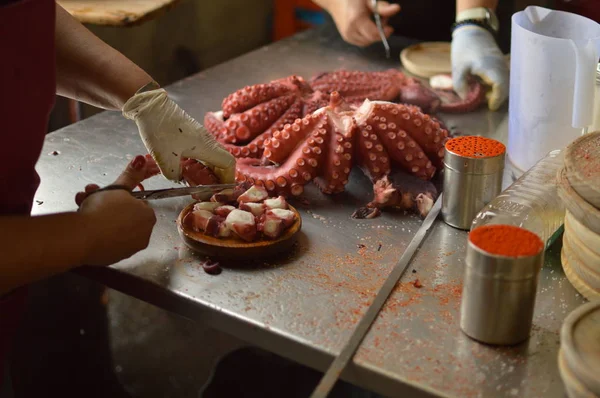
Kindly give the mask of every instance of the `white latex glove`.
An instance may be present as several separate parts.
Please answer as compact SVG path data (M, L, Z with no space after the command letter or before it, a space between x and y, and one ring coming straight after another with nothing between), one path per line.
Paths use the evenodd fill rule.
M451 52L453 85L456 92L464 99L467 93L468 83L467 79L470 74L478 76L492 89L488 93L488 106L490 110L497 110L508 97L509 85L509 71L508 64L490 32L478 26L470 25L458 27L453 33Z
M199 123L182 110L177 104L170 99L163 88L136 94L125 103L122 110L124 116L136 122L142 139L147 149L155 160L165 178L178 182L182 180L181 157L191 158L200 161L213 170L222 183L232 183L235 179L235 158L215 140L213 136Z

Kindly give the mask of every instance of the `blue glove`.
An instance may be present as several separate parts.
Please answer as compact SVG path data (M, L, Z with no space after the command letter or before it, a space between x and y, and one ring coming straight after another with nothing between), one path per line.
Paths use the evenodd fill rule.
M470 74L480 77L486 85L492 86L487 95L488 108L494 111L498 109L508 97L509 87L509 68L508 63L499 48L492 34L484 28L473 25L464 25L454 30L451 48L452 72L454 89L461 98L465 99L468 89L468 79Z

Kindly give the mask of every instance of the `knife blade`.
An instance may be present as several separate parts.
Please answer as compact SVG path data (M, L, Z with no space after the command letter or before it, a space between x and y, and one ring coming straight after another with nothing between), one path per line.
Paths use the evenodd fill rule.
M192 187L160 189L156 190L148 190L131 192L134 197L143 200L153 200L178 197L192 195L196 195L198 199L202 200L210 198L214 194L226 189L232 189L236 187L236 184L215 184L213 185L201 185Z
M133 193L129 187L123 185L113 184L99 189L88 194L88 196L99 192L113 190L124 190L129 192L135 198L143 200L153 200L178 197L192 195L196 195L197 200L206 200L216 193L226 189L232 189L236 187L236 184L224 184L202 185L192 187L176 188L170 188L154 190L133 191Z

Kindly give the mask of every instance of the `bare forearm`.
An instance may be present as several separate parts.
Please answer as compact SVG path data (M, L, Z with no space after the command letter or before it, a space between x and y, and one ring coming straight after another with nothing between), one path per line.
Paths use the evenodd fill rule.
M65 213L52 215L32 217L24 216L16 216L0 217L0 275L0 296L11 291L16 288L68 270L82 264L87 252L89 232L89 227L84 216L78 213Z
M312 0L312 2L327 11L329 11L332 5L341 0Z
M499 0L457 0L456 5L457 13L468 9L480 7L484 7L489 8L495 11Z
M57 94L74 99L105 109L118 110L140 88L153 80L148 74L122 54L105 43L92 33L61 7L57 3L56 8L56 51L57 73Z

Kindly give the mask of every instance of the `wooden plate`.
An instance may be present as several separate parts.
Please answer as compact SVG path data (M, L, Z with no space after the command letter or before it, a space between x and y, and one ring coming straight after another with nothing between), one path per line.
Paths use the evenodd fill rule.
M425 42L412 45L404 49L400 54L400 61L407 72L422 78L428 78L440 74L452 74L451 51L451 42ZM510 54L506 54L505 59L508 67L510 68Z
M452 72L451 59L451 43L447 42L425 42L412 45L404 49L400 54L400 60L404 68L410 73L423 78L428 78L438 74L449 74Z
M582 198L571 186L567 177L565 168L564 167L559 170L557 177L558 193L565 206L579 222L592 231L597 234L600 234L600 209L596 208Z
M254 242L246 242L236 238L218 238L206 235L201 232L197 232L185 227L183 221L188 213L192 212L194 205L198 202L193 202L184 208L177 219L178 232L185 243L190 249L209 256L228 258L263 258L273 256L289 250L296 241L302 225L302 219L300 214L295 208L288 204L289 209L295 213L297 218L295 223L285 231L283 235L278 239L274 240L258 240Z
M574 288L589 301L593 301L600 300L600 292L596 291L584 282L577 273L573 270L569 261L570 256L569 252L570 251L563 246L561 253L561 263L566 277Z
M600 209L600 131L587 134L580 137L574 141L566 148L564 160L567 178L574 191L586 201L596 208Z

